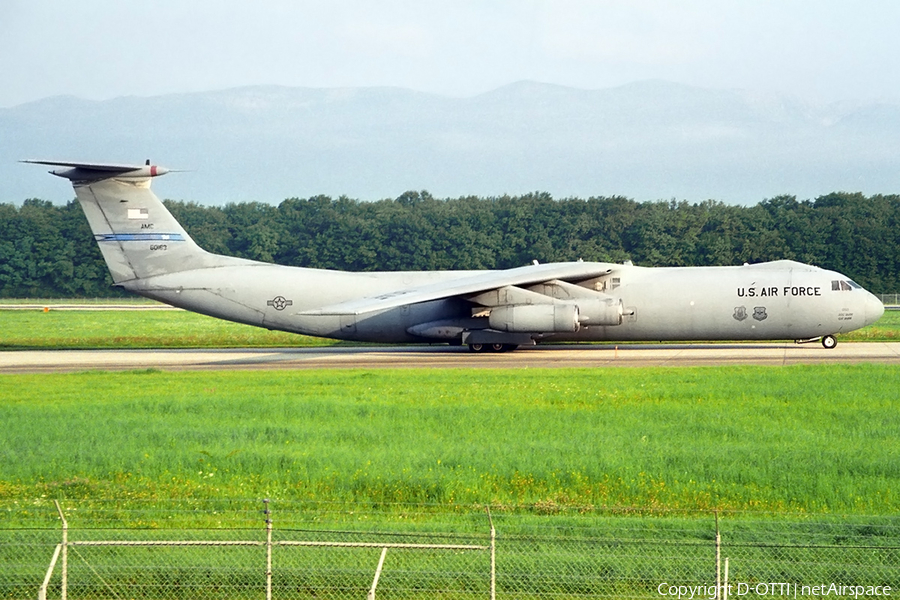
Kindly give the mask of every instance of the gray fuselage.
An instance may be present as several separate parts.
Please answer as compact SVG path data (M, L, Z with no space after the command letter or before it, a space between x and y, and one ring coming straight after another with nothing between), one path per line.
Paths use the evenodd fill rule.
M537 333L542 340L746 340L804 339L854 330L880 319L884 307L873 295L860 288L839 284L850 280L838 273L790 261L733 267L645 268L618 264L614 273L591 284L621 299L626 313L620 326L583 326L575 333ZM348 340L383 342L437 341L408 333L408 329L422 322L471 318L477 310L460 297L411 304L363 315L302 315L298 313L356 298L362 293L374 295L470 276L470 271L348 273L241 261L242 264L174 273L141 280L125 286L142 295L203 314L271 329Z

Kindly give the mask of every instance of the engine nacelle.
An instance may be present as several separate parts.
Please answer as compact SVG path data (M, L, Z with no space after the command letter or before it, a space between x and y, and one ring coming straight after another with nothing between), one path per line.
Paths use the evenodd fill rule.
M492 308L489 318L489 324L492 329L509 332L551 333L549 332L572 333L580 329L578 305L567 303L555 304L507 305Z
M623 320L624 311L621 299L610 298L602 299L582 299L577 300L579 311L579 317L581 325L586 326L613 326L620 325Z

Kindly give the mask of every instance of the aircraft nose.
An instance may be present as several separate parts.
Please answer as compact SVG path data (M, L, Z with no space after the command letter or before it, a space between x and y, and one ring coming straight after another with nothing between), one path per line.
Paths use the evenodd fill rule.
M883 304L877 297L867 291L867 296L865 302L865 321L866 325L872 324L879 320L883 314L885 309Z

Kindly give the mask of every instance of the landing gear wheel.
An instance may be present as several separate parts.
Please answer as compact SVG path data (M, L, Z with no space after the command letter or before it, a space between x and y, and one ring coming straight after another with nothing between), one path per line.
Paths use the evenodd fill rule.
M500 343L495 343L490 345L489 349L493 352L499 353L503 353L512 351L518 348L518 344Z
M479 353L489 352L498 353L510 352L518 348L518 344L495 343L487 344L473 343L468 345L470 352Z
M824 348L829 349L833 349L837 344L836 338L832 335L823 336L821 342Z

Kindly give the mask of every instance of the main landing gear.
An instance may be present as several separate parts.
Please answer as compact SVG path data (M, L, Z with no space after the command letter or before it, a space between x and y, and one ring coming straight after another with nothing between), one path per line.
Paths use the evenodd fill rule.
M491 344L474 343L468 345L470 352L478 353L489 352L499 353L502 352L508 352L518 348L518 344L493 343Z

